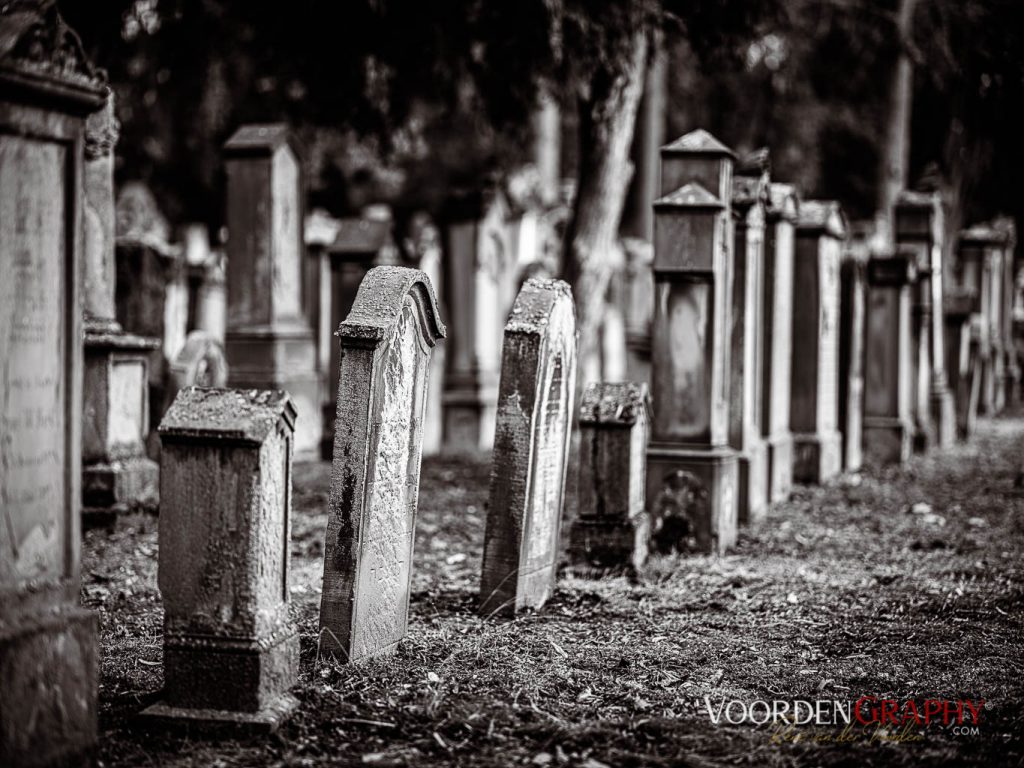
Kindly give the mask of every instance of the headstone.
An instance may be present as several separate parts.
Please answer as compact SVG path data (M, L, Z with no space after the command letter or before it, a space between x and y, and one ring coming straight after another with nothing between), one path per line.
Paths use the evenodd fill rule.
M322 426L320 395L321 384L316 369L316 350L310 328L301 307L301 255L303 247L303 189L299 155L284 124L248 125L239 128L223 146L227 175L227 279L228 309L226 347L230 386L247 389L287 389L293 400L298 416L295 434L295 449L298 456L311 457L319 451Z
M995 411L995 354L992 328L993 304L996 298L993 292L994 279L992 273L996 260L995 253L1000 249L1002 238L1000 234L987 225L978 225L960 232L957 257L951 271L948 282L954 295L961 294L973 296L972 317L972 343L977 349L977 362L980 374L978 413L992 415Z
M764 261L765 207L768 181L766 172L753 176L738 176L733 179L732 206L734 221L732 311L730 374L730 443L738 455L737 515L739 524L748 524L762 518L768 508L768 459L767 444L762 433L763 405L764 329Z
M841 471L841 436L838 428L839 364L840 268L842 245L847 233L845 218L837 203L830 201L805 201L801 203L795 249L792 345L790 426L794 434L794 480L806 483L823 483Z
M375 267L396 265L399 261L392 233L391 219L361 216L338 219L334 240L326 247L326 256L329 269L328 324L320 327L329 330L329 353L323 409L324 428L321 443L321 458L329 461L332 457L336 404L335 399L338 388L342 353L332 334L348 315L352 308L363 280L368 272Z
M729 445L729 394L732 263L731 180L734 154L707 132L700 129L682 137L662 149L661 198L655 202L654 317L652 331L652 435L647 464L647 503L652 520L669 520L681 537L673 549L721 553L735 543L737 526L738 467L736 453Z
M868 289L863 438L865 461L875 466L904 463L910 457L914 428L912 413L913 382L912 378L911 291L916 281L916 253L912 250L902 250L892 255L876 255L868 262Z
M288 578L292 466L296 412L286 391L190 388L180 391L159 427L161 442L161 504L159 526L159 584L164 606L164 687L161 700L142 713L160 723L218 724L257 730L274 730L298 703L288 692L298 678L299 636L289 617Z
M189 294L188 307L188 332L199 330L207 334L210 338L223 345L225 336L227 306L224 255L222 251L211 249L205 225L192 224L185 227L183 233L183 249L188 271Z
M596 383L586 386L579 410L580 456L577 489L577 513L570 530L569 554L574 561L598 568L640 568L647 559L650 535L650 524L645 505L646 454L650 419L650 400L646 383Z
M793 440L789 423L791 387L793 294L795 231L799 210L799 200L794 187L784 184L772 183L769 188L765 249L764 312L764 335L765 339L762 430L768 444L769 499L774 502L787 499L793 483Z
M993 227L1003 235L1002 260L1002 273L1000 281L999 333L1002 349L1001 381L996 383L999 390L999 402L1002 408L1016 407L1019 403L1022 374L1014 340L1013 319L1015 283L1016 244L1016 229L1013 219L1006 217L1000 217L993 222Z
M633 238L624 238L622 242L625 259L623 275L624 313L627 354L627 369L631 380L650 384L651 348L651 325L653 314L654 283L653 278L653 246L650 242Z
M485 535L479 608L482 614L510 616L524 608L540 608L554 589L576 385L577 338L574 303L568 285L562 281L531 278L525 283L512 307L504 332L498 406Z
M425 456L437 455L443 448L444 408L445 343L439 340L431 355L429 377L430 384L427 390L427 400L424 413L422 451ZM414 220L411 233L412 243L412 252L418 256L418 266L428 277L432 286L440 286L442 282L442 254L440 244L440 233L429 218L423 214ZM444 308L444 295L437 295L438 306Z
M151 351L159 348L160 340L125 333L116 319L115 298L115 252L114 149L118 134L113 93L108 93L104 107L91 115L86 122L84 194L85 261L84 302L85 336L82 443L83 479L83 515L94 519L130 509L155 509L158 503L159 467L146 454L150 415L148 371Z
M945 366L944 325L942 314L943 280L944 271L942 262L944 229L942 203L938 195L904 192L898 199L895 211L897 245L914 248L916 255L918 276L912 328L915 365L914 398L915 422L919 447L923 447L932 440L940 447L951 447L955 437L955 411Z
M949 386L954 397L957 435L960 439L967 439L973 434L980 392L980 371L978 357L978 346L972 338L972 315L974 304L974 297L968 294L944 296L945 369L949 378Z
M870 254L871 231L861 230L852 234L843 253L841 267L840 329L839 336L839 423L842 436L842 464L844 471L855 472L861 469L863 462L863 431L864 359L866 324L866 269Z
M420 467L422 430L431 349L445 334L428 277L421 271L395 266L372 268L363 280L350 313L337 330L342 349L319 628L319 652L344 661L357 661L393 650L406 632Z
M451 335L447 342L444 405L444 443L450 448L472 450L489 448L493 445L500 367L502 328L515 294L515 256L510 244L505 220L508 207L501 192L471 194L450 198L444 212L444 294L450 311Z
M80 607L81 407L83 373L81 276L84 271L83 145L86 117L105 103L103 76L86 60L77 35L64 24L53 3L6 3L0 9L0 214L0 395L0 721L0 766L30 766L79 762L96 741L98 664L96 615Z

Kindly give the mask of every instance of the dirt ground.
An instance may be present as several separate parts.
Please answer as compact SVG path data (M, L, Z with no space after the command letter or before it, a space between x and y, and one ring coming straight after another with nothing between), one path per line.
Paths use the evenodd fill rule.
M486 512L488 456L424 460L408 636L393 657L354 667L315 662L315 654L329 465L299 465L295 471L291 593L302 642L299 712L274 735L215 741L148 734L131 717L157 698L162 682L162 609L158 590L156 517L124 517L113 531L87 531L83 559L83 600L101 614L102 652L99 761L104 765L232 766L395 765L667 766L800 765L1024 765L1024 488L1015 485L1024 464L1024 420L985 421L970 445L915 460L903 469L843 478L826 488L800 489L791 501L774 507L761 525L742 533L735 552L724 558L657 557L637 582L562 574L556 596L542 611L510 621L480 619L474 612ZM841 727L803 726L783 733L771 726L713 724L703 700L856 700L863 694L885 699L985 699L977 734L959 735L937 724L898 732L858 726L840 740Z

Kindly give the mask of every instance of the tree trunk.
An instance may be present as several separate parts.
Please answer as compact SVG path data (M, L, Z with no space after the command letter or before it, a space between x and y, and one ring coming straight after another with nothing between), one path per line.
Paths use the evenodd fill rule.
M575 297L579 335L580 373L593 368L593 360L600 355L600 328L613 262L620 221L632 171L630 153L639 102L643 89L648 57L648 32L641 27L632 33L628 56L622 58L614 69L598 69L591 81L587 94L579 101L579 152L577 188L573 211L566 233L566 251L563 270ZM581 374L578 383L578 392L587 383Z
M909 160L913 88L913 66L907 51L907 43L912 33L912 23L917 0L900 0L898 19L899 52L893 76L879 181L879 193L876 217L876 235L882 239L886 248L894 247L894 206L901 191L906 188Z

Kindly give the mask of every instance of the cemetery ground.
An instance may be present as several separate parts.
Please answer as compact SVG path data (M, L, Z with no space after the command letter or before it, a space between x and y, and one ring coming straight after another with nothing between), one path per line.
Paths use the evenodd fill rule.
M131 716L156 698L162 683L162 613L157 583L157 522L153 516L127 515L112 530L87 531L83 555L83 600L101 613L100 760L103 765L437 765L636 766L936 764L1011 765L1024 760L1024 487L1024 419L985 420L972 443L913 459L906 467L843 478L825 488L800 488L789 502L775 506L763 523L742 533L735 552L725 557L655 557L638 579L563 572L555 596L542 611L510 621L479 618L476 611L490 456L424 459L408 635L394 656L356 666L315 662L329 468L327 463L295 466L291 580L292 612L301 632L300 710L275 734L214 741L145 733ZM841 727L807 725L783 738L770 726L712 724L703 700L855 700L864 695L895 699L985 699L978 732L961 735L935 724L883 742L873 728L851 731L854 740L836 744Z

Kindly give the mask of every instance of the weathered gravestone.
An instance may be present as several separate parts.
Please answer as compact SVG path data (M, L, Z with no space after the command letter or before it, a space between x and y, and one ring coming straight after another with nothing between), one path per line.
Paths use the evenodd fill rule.
M160 340L126 333L116 319L115 296L115 247L114 148L118 135L113 93L108 93L104 107L91 115L86 124L84 155L84 265L84 377L82 418L83 514L92 517L135 508L155 508L158 501L159 467L145 455L150 423L149 368L151 351L159 348Z
M842 437L842 468L848 472L860 471L863 461L863 431L864 356L866 320L866 269L870 254L870 231L852 232L842 257L840 278L841 282L839 346L839 424Z
M949 379L949 386L954 397L957 435L960 439L967 439L973 434L980 394L980 368L978 358L978 346L972 336L972 317L974 305L974 297L968 294L944 296L944 339L946 359L945 366Z
M976 350L976 359L980 377L979 388L978 412L982 414L993 414L995 409L995 375L991 317L993 312L992 305L994 301L992 272L994 264L993 253L999 249L1001 236L990 227L979 225L960 231L957 258L951 268L948 283L952 295L966 295L972 297L972 345Z
M430 456L438 454L443 447L444 409L443 397L444 393L445 358L446 351L444 343L438 343L431 354L428 391L423 424L423 455ZM444 308L444 297L437 288L443 284L442 267L442 253L440 243L440 233L428 216L422 214L415 217L410 228L411 250L418 258L418 268L426 274L437 291L437 301L440 307Z
M98 658L96 615L79 607L81 474L82 315L79 277L83 266L83 138L86 116L104 104L103 79L85 58L76 34L65 25L52 3L22 3L0 5L0 275L0 531L0 766L32 766L69 761L95 743Z
M508 206L503 193L495 191L454 196L447 201L444 213L444 295L450 311L451 334L446 343L446 373L444 381L444 444L451 448L472 450L491 447L493 443L501 358L500 348L503 324L515 295L515 255L511 248L506 221Z
M298 634L288 617L288 577L293 439L296 412L286 391L187 388L179 392L158 429L162 441L159 582L164 608L164 687L161 701L145 709L142 715L159 723L220 724L259 730L274 730L298 703L287 691L296 682L299 652Z
M601 568L618 567L640 568L646 560L649 547L650 525L645 506L646 455L650 417L650 400L646 383L591 383L585 389L579 411L580 453L577 492L577 516L570 529L569 555L577 562Z
M764 245L767 174L754 169L756 176L738 176L733 180L732 203L734 218L733 270L729 421L730 443L738 455L738 477L737 516L739 524L748 524L761 518L768 508L768 462L767 445L762 433L763 405L764 327Z
M933 441L941 447L951 446L955 436L955 417L952 393L949 389L945 364L942 306L944 272L942 262L944 225L941 201L937 194L905 192L900 195L895 208L896 236L897 245L912 248L916 253L918 276L914 306L912 343L914 361L914 407L916 432L915 439L919 448L925 448Z
M445 335L429 278L419 270L391 266L374 268L364 277L351 311L337 331L342 348L320 618L319 650L343 661L356 661L393 650L406 632L420 467L423 415L427 394L429 362L432 347Z
M729 446L729 332L731 321L732 237L730 205L734 154L706 131L698 130L684 136L662 149L662 196L655 204L655 310L652 333L652 399L654 415L647 467L647 501L653 525L663 525L666 520L685 533L671 549L722 552L736 542L738 473L736 452Z
M316 370L316 351L311 330L300 305L302 279L300 257L303 246L302 180L299 156L286 125L246 125L237 130L223 146L227 175L227 279L228 307L226 347L230 386L242 388L285 389L292 395L298 415L295 437L296 452L306 456L319 451L322 426L319 377Z
M865 461L876 466L905 462L910 456L914 427L912 416L911 286L915 283L916 255L913 251L905 250L892 255L872 257L868 264L868 289L863 436Z
M1015 224L1012 218L1001 217L993 224L1004 236L1001 288L1000 331L1004 360L1001 387L1001 404L1008 409L1020 405L1021 395L1022 370L1017 350L1014 332L1014 307L1016 275L1015 271L1017 238Z
M773 182L769 188L769 200L766 225L764 297L764 333L765 337L762 429L768 444L769 497L771 501L786 500L792 488L793 476L793 441L789 421L791 386L793 291L795 232L800 203L794 187Z
M790 422L794 437L794 480L807 483L821 483L835 476L841 469L841 435L838 428L839 362L840 268L842 244L847 234L846 222L839 205L832 201L804 201L801 205L797 234L794 271L794 302L792 332L791 399Z
M525 283L515 301L505 327L487 521L482 568L480 610L483 615L512 615L522 608L541 608L554 589L576 382L576 337L575 310L569 286L562 281L531 278Z

